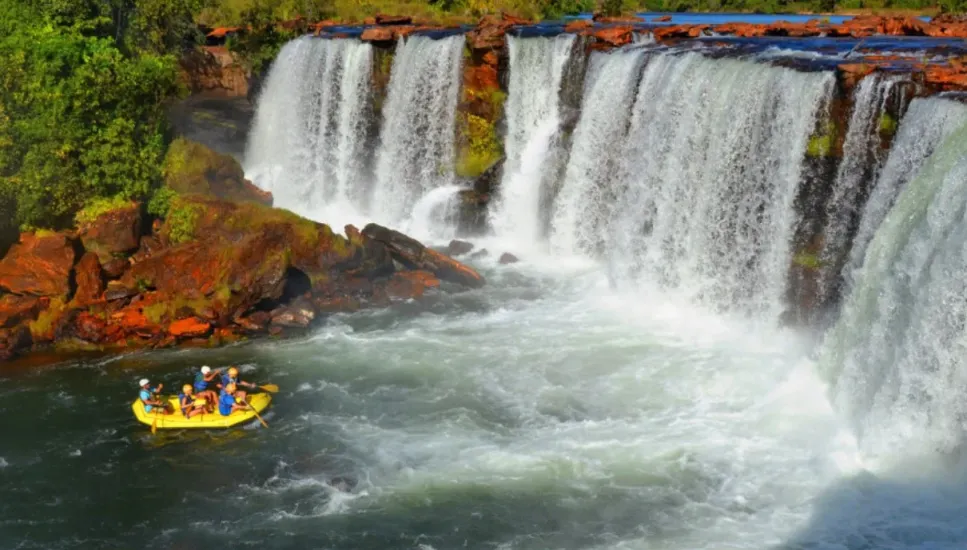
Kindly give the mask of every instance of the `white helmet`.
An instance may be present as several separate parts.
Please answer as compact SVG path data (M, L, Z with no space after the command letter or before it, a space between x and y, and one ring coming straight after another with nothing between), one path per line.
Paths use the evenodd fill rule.
M145 378L146 379L141 379L139 382L139 386L142 387L143 387L149 384L149 380Z
M209 366L206 365L201 367L201 373L206 374L210 373L211 369Z

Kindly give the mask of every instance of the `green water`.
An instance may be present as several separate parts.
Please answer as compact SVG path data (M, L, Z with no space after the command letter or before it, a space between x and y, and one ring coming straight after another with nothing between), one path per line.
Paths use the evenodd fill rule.
M593 265L537 267L482 266L491 284L482 290L430 298L427 302L337 318L307 337L284 341L264 341L217 350L163 351L0 371L0 548L280 548L627 548L672 549L776 548L800 535L816 512L813 499L844 474L844 442L803 345L794 335L776 332L763 339L761 329L664 301L659 294L615 295ZM146 376L171 388L189 379L200 364L223 366L241 364L244 379L281 386L266 417L268 430L257 423L225 431L160 431L154 435L130 415L139 377Z

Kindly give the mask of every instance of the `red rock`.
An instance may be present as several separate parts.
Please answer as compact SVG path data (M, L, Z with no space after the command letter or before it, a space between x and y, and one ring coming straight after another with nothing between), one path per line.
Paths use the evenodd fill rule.
M231 34L234 34L238 32L243 29L240 27L220 27L214 29L205 36L208 38L224 38Z
M565 27L565 32L574 33L579 32L585 29L593 27L593 23L585 19L579 19L569 22Z
M705 31L710 29L710 25L700 24L702 25L676 25L656 28L652 32L655 39L659 41L675 38L694 38L700 36Z
M104 274L109 279L116 279L122 276L125 270L132 264L127 260L118 258L114 258L101 266Z
M499 64L499 58L495 51L487 51L482 58L483 62L488 65L492 67L497 68Z
M416 299L422 297L427 289L436 288L440 287L440 280L430 272L424 271L411 271L397 273L387 282L387 292L390 297L398 299Z
M633 29L630 27L607 27L603 28L598 28L590 29L584 33L595 38L600 42L613 47L619 47L631 43L633 39Z
M376 18L374 17L368 17L364 19L363 24L369 26L376 25Z
M668 22L672 20L672 17L669 15L664 15L653 19L652 21L657 22Z
M530 22L513 16L505 15L500 18L492 15L488 15L483 17L475 28L466 35L468 45L473 50L498 49L505 47L505 35L507 30L513 26L530 24Z
M300 298L289 305L274 310L271 314L271 325L295 328L304 328L309 326L315 318L316 314L313 304L308 300Z
M168 328L168 333L177 338L185 338L202 337L207 335L211 329L211 324L196 317L189 317L189 318L178 320L171 323Z
M10 328L26 321L30 321L36 319L37 315L46 305L44 299L33 296L20 296L9 294L0 297L0 328Z
M483 277L473 269L449 257L424 246L417 241L399 232L371 223L364 228L362 233L374 240L380 242L386 246L392 256L412 269L429 271L441 279L464 285L473 288L478 288L485 284Z
M65 297L70 290L69 280L75 257L74 247L64 234L54 234L47 236L38 236L32 233L22 233L18 244L13 245L0 263L0 287L15 294L29 294L38 296Z
M22 351L30 347L33 342L30 330L24 326L20 326L10 329L0 329L0 361L4 361L9 360L15 357Z
M167 235L163 234L158 236L153 235L142 238L140 246L137 252L130 257L129 264L135 264L143 261L155 255L165 249L167 245L161 240L166 240Z
M408 25L412 23L412 18L408 16L391 15L383 14L377 14L375 17L375 23L378 25Z
M256 311L247 316L236 317L234 321L236 324L245 330L251 332L260 332L264 331L271 321L271 315L269 312L261 311Z
M138 290L136 288L130 287L118 281L110 281L107 286L103 296L105 300L110 301L124 300L132 297L138 294Z
M103 318L84 311L77 314L73 322L72 331L74 336L84 341L94 343L99 343L107 341L107 323Z
M925 83L931 84L945 90L962 90L967 88L967 67L959 63L955 60L951 60L951 64L947 66L928 66L923 69Z
M102 262L106 263L118 255L122 255L135 251L139 245L141 233L141 209L139 204L132 202L125 206L108 211L91 220L80 223L78 230L82 242L86 250L96 253Z
M737 23L726 23L712 27L712 31L719 34L728 35L733 35L741 37L752 37L765 36L767 26L754 24L735 22Z
M367 42L391 42L396 40L396 34L393 29L384 27L371 27L365 29L360 36L360 40Z
M73 300L76 306L83 307L99 300L105 289L101 266L99 261L97 255L92 252L87 252L82 256L80 261L75 265L75 271L76 291Z

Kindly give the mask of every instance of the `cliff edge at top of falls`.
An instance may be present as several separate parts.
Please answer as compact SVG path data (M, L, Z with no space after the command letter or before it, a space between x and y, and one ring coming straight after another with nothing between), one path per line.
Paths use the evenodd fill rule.
M475 270L394 230L371 224L362 230L346 225L344 237L327 226L271 206L271 197L245 181L235 160L196 144L181 143L177 170L168 166L166 184L175 194L163 218L151 220L141 204L119 201L100 205L80 214L74 231L24 233L0 261L0 361L32 348L51 347L60 350L111 350L166 347L176 345L215 346L262 334L279 335L302 331L332 313L387 306L397 300L417 299L446 281L457 287L476 288L485 282Z

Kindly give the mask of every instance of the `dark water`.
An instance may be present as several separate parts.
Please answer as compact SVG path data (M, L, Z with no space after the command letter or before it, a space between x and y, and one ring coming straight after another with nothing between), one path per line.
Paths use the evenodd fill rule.
M110 359L87 359L41 367L6 367L0 374L0 549L54 549L353 548L362 549L667 549L958 548L965 539L960 490L862 475L853 481L850 439L841 436L804 351L788 334L768 333L652 295L614 295L600 272L564 265L541 269L524 265L512 268L485 267L488 288L336 319L306 337L283 341L265 341L223 349L137 353ZM281 386L264 420L270 425L208 431L157 431L136 422L129 409L142 376L174 388L204 363L216 367L240 364L243 379Z

